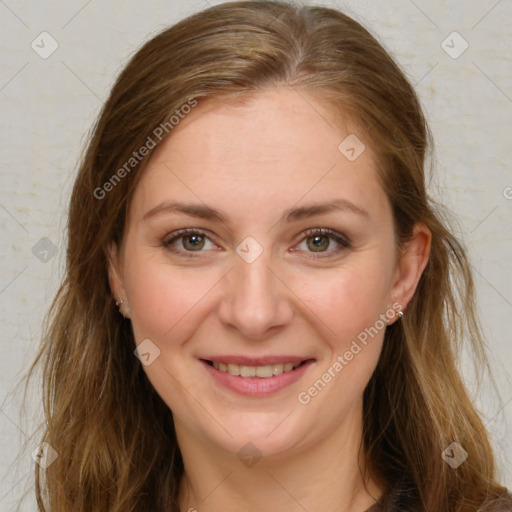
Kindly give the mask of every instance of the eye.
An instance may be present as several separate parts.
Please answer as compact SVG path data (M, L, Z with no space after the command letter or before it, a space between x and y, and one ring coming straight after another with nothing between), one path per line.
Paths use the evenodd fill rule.
M331 256L338 253L344 249L351 247L351 244L349 240L346 236L336 232L327 228L316 228L305 231L306 238L292 250L303 250L307 252L320 254L311 256L312 258L325 257Z
M183 254L187 256L195 256L189 253L199 252L203 252L203 249L214 249L216 246L203 231L189 228L180 230L171 234L163 240L162 244L167 248L173 252Z
M351 243L346 236L327 228L315 228L307 230L302 234L307 236L296 246L291 250L294 252L298 250L304 251L310 253L310 258L319 258L328 257L338 253L347 248L351 247ZM205 250L218 248L218 246L212 242L207 233L201 230L193 228L182 229L170 234L162 241L162 245L167 249L173 252L186 257L200 256L193 253L199 253Z

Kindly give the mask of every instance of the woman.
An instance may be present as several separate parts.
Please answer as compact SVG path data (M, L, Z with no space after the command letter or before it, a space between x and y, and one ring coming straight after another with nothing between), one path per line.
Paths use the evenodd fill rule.
M455 349L465 332L478 357L485 361L475 313L472 278L465 252L437 214L425 190L424 169L430 137L417 97L401 71L374 38L355 21L334 10L272 2L236 2L213 7L172 26L144 45L121 73L95 127L74 186L69 215L67 274L56 300L38 361L44 364L46 427L43 439L53 451L53 460L35 473L40 511L209 511L226 510L441 511L512 510L508 494L495 480L493 455L486 432L457 371Z

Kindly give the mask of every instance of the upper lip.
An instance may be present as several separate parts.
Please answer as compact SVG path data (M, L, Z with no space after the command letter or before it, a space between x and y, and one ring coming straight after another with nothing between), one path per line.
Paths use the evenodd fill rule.
M274 364L299 363L313 358L308 357L294 356L290 355L253 357L230 355L221 355L217 356L207 356L199 358L208 361L220 362L228 364L234 364L242 366L264 366Z

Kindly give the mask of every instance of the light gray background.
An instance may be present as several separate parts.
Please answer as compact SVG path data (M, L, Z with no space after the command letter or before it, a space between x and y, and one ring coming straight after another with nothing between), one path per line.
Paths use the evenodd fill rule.
M30 393L26 408L20 412L22 389L17 385L35 354L44 315L61 279L65 250L65 213L70 190L85 136L123 63L149 36L186 15L218 2L177 0L123 1L80 0L31 2L24 0L0 0L0 45L3 63L0 69L1 191L0 203L1 259L0 290L1 312L0 403L0 510L13 510L24 492L30 493L20 510L35 510L31 493L31 452L38 444L28 439L39 413L38 387ZM510 330L512 313L512 247L511 218L512 210L511 137L512 89L510 49L512 45L512 1L391 0L381 1L323 2L343 9L372 30L395 56L417 87L437 143L437 176L431 191L458 215L460 235L470 249L477 284L479 305L501 401L486 382L476 398L493 438L501 468L500 479L512 489L512 444L509 440L512 427L512 355ZM45 60L30 47L33 40L41 53L50 49L50 39L38 35L45 30L58 42L58 49ZM442 47L443 40L453 54L462 50L464 42L451 34L456 30L470 46L457 58L452 58ZM474 389L471 372L464 368L470 387ZM20 455L23 442L27 449Z

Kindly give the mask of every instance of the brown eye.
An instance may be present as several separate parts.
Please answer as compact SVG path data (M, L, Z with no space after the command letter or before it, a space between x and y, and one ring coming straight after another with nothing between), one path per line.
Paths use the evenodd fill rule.
M204 247L205 243L205 239L202 235L196 234L190 234L192 235L181 236L182 244L184 249L192 251L196 251L200 250Z
M330 241L328 236L320 235L315 235L317 236L307 238L307 242L308 248L315 252L322 252L326 250L329 246Z
M218 249L207 234L196 229L188 228L170 234L162 241L162 245L167 249L177 254L185 256L198 256L209 249Z
M314 228L306 231L303 235L306 235L293 251L303 251L309 254L308 258L324 258L339 255L340 252L351 247L351 243L347 236L327 228Z

